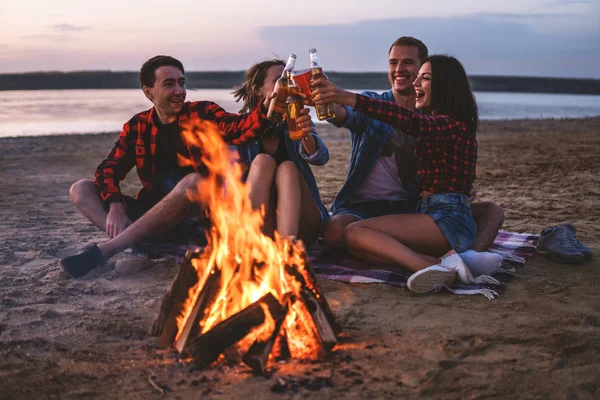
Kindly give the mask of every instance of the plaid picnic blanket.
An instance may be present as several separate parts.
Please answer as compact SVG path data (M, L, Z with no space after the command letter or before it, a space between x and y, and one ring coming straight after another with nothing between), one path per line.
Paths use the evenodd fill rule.
M348 255L328 248L322 245L315 245L310 248L308 254L316 274L327 279L351 283L383 283L401 287L406 286L410 271L403 272L380 270L377 265L354 259ZM510 280L514 277L517 267L523 266L528 258L534 254L539 240L539 235L500 231L489 251L499 254L503 257L503 265L493 276L498 283L455 284L444 287L452 293L469 295L480 294L490 299L496 298L501 294ZM137 249L146 253L151 257L162 257L166 255L178 261L191 246L185 245L166 243L141 244ZM192 247L197 249L197 245Z
M502 266L493 276L499 283L481 283L468 285L456 284L444 287L455 294L465 294L469 295L480 294L492 299L498 296L504 290L507 283L514 277L517 267L523 266L527 258L533 255L539 240L539 235L525 234L512 232L500 231L489 251L499 254L504 257ZM411 272L395 272L378 269L376 265L357 260L347 256L338 255L326 248L318 248L310 250L311 261L316 273L321 276L328 279L352 283L385 283L400 287L405 286Z

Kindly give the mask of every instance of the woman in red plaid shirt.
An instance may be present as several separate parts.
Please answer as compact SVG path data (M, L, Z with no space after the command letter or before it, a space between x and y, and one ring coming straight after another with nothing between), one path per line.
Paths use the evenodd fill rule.
M417 137L415 152L421 193L421 201L416 214L389 215L356 222L348 226L345 231L346 240L353 255L359 258L385 263L390 269L401 267L414 271L407 283L410 290L421 293L432 291L459 279L464 283L471 283L473 279L468 269L457 254L470 248L475 238L476 228L469 206L469 198L475 176L477 149L476 131L478 126L478 113L477 106L463 67L455 58L443 55L434 55L425 60L413 85L415 90L417 113L392 102L377 100L346 91L324 79L314 81L313 101L317 104L333 102L353 107L368 117L375 118Z

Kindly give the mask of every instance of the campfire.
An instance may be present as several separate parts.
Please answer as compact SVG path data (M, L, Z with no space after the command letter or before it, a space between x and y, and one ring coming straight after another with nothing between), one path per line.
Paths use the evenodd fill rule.
M339 328L327 303L320 290L302 242L280 237L276 232L273 240L262 233L264 210L258 211L252 209L246 186L241 182L242 166L235 161L237 155L222 139L211 123L184 128L185 139L192 145L203 149L202 161L209 171L196 191L188 193L190 199L207 204L212 226L207 236L208 244L203 250L188 251L181 263L180 268L162 302L159 313L152 327L151 334L158 337L159 347L174 348L183 356L192 358L199 367L207 367L221 357L241 357L244 363L258 373L265 373L270 359L305 358L314 359L329 351L336 345ZM194 159L180 160L182 164L193 165Z

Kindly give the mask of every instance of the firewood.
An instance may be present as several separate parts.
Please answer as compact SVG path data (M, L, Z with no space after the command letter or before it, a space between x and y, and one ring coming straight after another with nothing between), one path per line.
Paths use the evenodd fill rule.
M179 353L182 354L189 340L195 338L201 331L200 321L202 321L206 310L208 308L213 304L214 300L220 289L218 285L221 275L220 271L216 269L213 269L203 275L204 283L200 283L199 288L200 292L192 309L186 321L185 325L181 328L181 333L177 339L174 346Z
M242 339L255 328L261 325L265 320L265 314L263 309L261 303L265 304L268 308L272 317L276 321L285 316L286 310L271 293L269 293L256 302L225 320L220 322L207 332L188 342L185 350L194 360L197 365L202 368L207 366L214 362L225 349Z
M286 361L291 358L291 354L287 337L287 332L285 328L282 328L280 332L275 341L272 351L274 358L279 361Z
M163 298L159 312L153 324L150 334L152 336L159 336L159 347L163 348L167 348L172 345L178 330L176 320L183 310L183 304L188 297L189 290L198 283L199 275L191 262L192 259L196 259L200 257L200 253L196 252L188 251L180 263L180 269L174 279L168 291Z
M302 289L302 299L312 318L321 342L323 349L329 352L337 343L336 335L318 300L312 291L306 288Z
M248 350L242 359L244 363L248 365L256 374L264 374L267 369L268 359L274 344L281 332L283 323L285 320L288 309L285 306L285 312L279 319L275 320L275 324L268 339L264 340L257 339Z
M287 273L293 276L306 288L310 291L318 302L320 307L333 331L336 336L341 332L341 326L337 323L333 314L331 311L325 298L322 294L314 273L314 271L306 254L304 254L304 267L302 268L296 265L286 265L285 268Z

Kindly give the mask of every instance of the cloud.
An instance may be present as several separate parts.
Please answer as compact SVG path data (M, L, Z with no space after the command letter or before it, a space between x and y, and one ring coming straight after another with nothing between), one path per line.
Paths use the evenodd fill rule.
M36 40L56 42L61 42L70 41L76 38L75 33L92 29L92 26L78 26L70 24L64 23L48 26L45 30L49 33L43 33L26 35L21 38L31 40ZM48 32L49 28L50 32Z
M72 38L66 35L48 34L33 34L31 35L27 35L22 37L23 39L40 40L45 40L59 42L72 40L70 39Z
M66 23L62 23L60 24L56 24L51 26L52 29L62 32L75 32L80 31L89 30L93 27L89 26L78 26Z
M477 14L465 16L441 18L413 18L360 21L352 24L311 26L269 27L260 30L260 37L268 49L280 54L295 52L303 53L312 47L318 47L325 68L344 71L381 71L386 69L389 45L399 36L413 36L422 40L429 48L431 53L449 53L460 59L471 74L485 74L564 76L600 77L600 43L595 32L568 32L544 33L535 29L520 15L507 17L503 14ZM533 18L564 18L557 16L539 14ZM302 60L308 56L300 57L300 68L304 67Z

